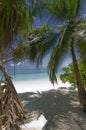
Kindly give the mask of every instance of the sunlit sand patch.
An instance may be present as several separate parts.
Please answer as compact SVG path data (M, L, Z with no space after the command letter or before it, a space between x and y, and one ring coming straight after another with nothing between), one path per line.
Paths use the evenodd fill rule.
M54 87L52 83L51 85L51 82L48 80L50 79L40 79L38 80L30 80L32 81L28 80L26 80L22 81L24 80L20 81L15 81L14 84L16 89L18 93L31 92L39 93L38 92L38 90L41 94L42 91L45 91L53 89L58 89L60 87L64 87L69 88L70 86L70 84L69 83L65 83L65 84L61 82L60 78L58 81L58 84L54 84Z
M21 130L42 130L42 129L45 125L47 121L45 117L42 115L40 115L40 118L39 116L38 120L31 121L31 122L21 126Z

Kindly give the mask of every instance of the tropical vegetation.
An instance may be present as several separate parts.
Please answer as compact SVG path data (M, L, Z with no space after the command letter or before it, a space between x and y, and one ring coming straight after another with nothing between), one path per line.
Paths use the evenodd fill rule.
M37 61L42 61L43 57L48 53L50 53L50 58L48 64L48 70L50 79L53 84L56 82L57 82L56 74L59 69L59 67L64 60L67 55L71 55L72 60L74 69L74 73L76 81L76 85L78 89L78 93L80 102L84 109L85 111L86 109L86 94L83 82L81 77L80 72L77 61L77 56L78 56L85 61L86 53L86 42L84 36L82 39L82 34L85 34L85 31L83 31L83 27L85 27L86 20L82 17L81 16L81 9L82 1L80 0L65 0L67 1L61 0L50 0L52 1L45 0L44 6L47 11L48 9L48 16L55 20L55 19L60 21L63 23L60 25L58 25L58 22L54 27L50 27L52 31L48 33L47 31L46 36L46 37L39 42L33 45L36 49L38 52L38 56L35 57L39 60ZM84 61L83 63L85 63ZM53 35L50 35L51 34Z
M73 64L72 63L67 66L68 67L63 67L62 69L63 73L60 75L60 79L61 79L63 83L69 82L75 89L76 87L76 83L75 79L74 74ZM79 68L81 75L84 85L85 88L86 86L86 69L85 65L82 64L82 62L78 62Z
M42 59L49 53L50 53L50 57L48 65L48 70L51 82L53 83L57 82L56 74L58 69L66 55L71 55L71 56L73 63L75 79L76 85L77 85L80 102L84 109L85 111L86 109L86 94L83 82L81 77L80 72L77 61L77 54L80 54L80 57L82 60L84 64L86 60L86 38L84 37L85 33L86 22L79 14L81 8L82 2L81 0L49 0L41 0L39 3L39 0L29 0L29 2L24 0L16 1L18 0L10 0L8 1L4 0L0 0L0 26L1 24L0 31L0 69L3 73L4 77L4 80L1 79L0 94L0 127L5 129L14 129L18 130L20 128L19 127L16 121L18 120L22 120L24 116L24 109L20 99L17 93L9 75L7 74L6 67L7 62L11 60L18 61L27 58L34 62L36 60L38 65L42 63ZM60 21L63 23L60 25L58 25L58 22L55 26L51 27L50 25L46 24L41 28L41 27L35 30L36 31L32 30L34 20L34 16L36 15L40 2L41 2L43 9L49 12L46 15L57 21ZM41 18L41 13L39 13L39 14ZM40 12L42 11L40 8ZM16 45L13 43L17 43Z
M16 59L12 52L18 47L19 50L20 46L19 44L23 36L27 34L26 33L32 29L34 18L33 9L34 11L34 6L36 3L36 1L35 0L27 2L24 0L18 0L20 1L14 0L0 0L0 72L1 72L4 74L1 76L5 78L1 78L0 83L0 130L5 129L3 130L10 129L9 130L13 129L17 130L21 128L19 128L18 119L21 123L24 117L25 119L25 111L22 103L18 95L12 82L11 78L8 74L6 68L6 64L11 60ZM15 43L16 41L16 45ZM35 11L34 12L35 14Z

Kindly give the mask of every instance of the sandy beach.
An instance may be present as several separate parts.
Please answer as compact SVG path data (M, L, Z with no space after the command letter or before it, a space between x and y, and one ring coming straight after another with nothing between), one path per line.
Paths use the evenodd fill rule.
M43 81L45 82L41 81L40 80L39 84L35 84L39 81L34 81L32 84L29 80L29 85L28 82L27 81L25 86L25 83L23 82L16 82L15 84L20 97L24 105L27 112L26 117L27 115L27 118L24 123L24 126L22 123L21 128L23 130L86 130L86 113L84 113L78 99L78 96L77 91L66 88L61 88L57 89L56 87L57 87L56 85L54 90L53 86L49 83L51 82L46 82L46 80ZM34 84L35 86L39 85L39 87L34 89L30 85L31 85ZM44 89L40 89L38 91L38 88L40 88L41 83L44 87ZM17 88L18 85L19 87L20 85L21 89ZM27 84L28 84L28 88L26 87ZM49 89L45 89L46 87ZM23 88L21 87L25 87L26 88ZM50 87L48 86L51 85Z
M38 92L46 91L52 89L58 89L60 87L66 87L67 88L71 86L71 84L67 83L63 84L65 83L62 83L60 79L58 79L58 84L54 84L54 87L53 84L52 85L50 81L47 77L47 79L43 79L33 80L25 80L21 81L23 80L17 81L13 81L13 82L18 93L31 92L35 92L40 91Z

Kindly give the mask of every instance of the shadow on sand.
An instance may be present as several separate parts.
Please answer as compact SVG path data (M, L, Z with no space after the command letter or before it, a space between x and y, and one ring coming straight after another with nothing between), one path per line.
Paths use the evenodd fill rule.
M27 107L28 112L31 116L32 113L34 119L35 118L41 114L43 114L47 121L46 125L44 126L43 130L76 130L86 130L86 114L83 112L81 107L80 106L78 99L77 92L65 90L49 90L51 91L46 91L41 93L37 92L39 93L25 93L19 94L19 95L25 104L26 109Z

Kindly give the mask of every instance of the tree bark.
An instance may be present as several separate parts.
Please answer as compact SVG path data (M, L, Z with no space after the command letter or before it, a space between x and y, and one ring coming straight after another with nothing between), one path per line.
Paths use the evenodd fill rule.
M4 93L3 94L3 95L0 99L1 100L2 100L1 108L2 106L3 110L3 112L0 108L0 112L1 116L0 114L1 121L0 119L0 124L2 123L6 130L7 129L11 130L12 127L12 129L15 128L15 130L19 130L18 126L19 127L16 121L19 120L21 123L25 117L25 112L24 107L18 95L12 82L9 76L5 70L5 69L4 67L0 65L0 70L3 72L5 80L4 85L1 85L0 87L4 90L0 92ZM2 117L4 118L1 118Z
M78 65L77 60L74 49L74 39L72 39L71 44L71 53L73 62L74 72L76 81L76 85L78 89L78 93L80 102L86 112L86 94L84 86L80 73Z

